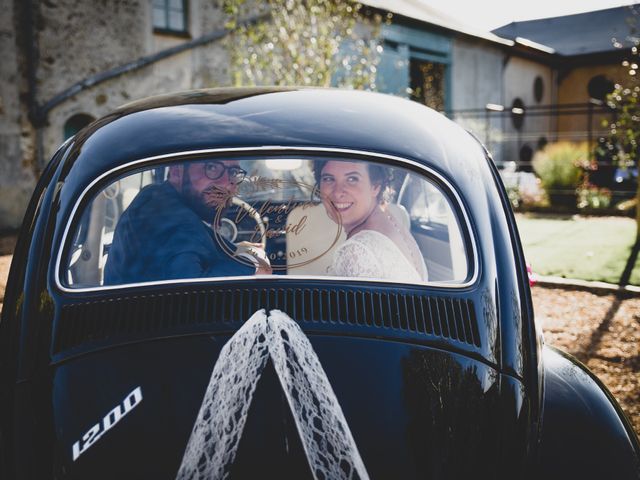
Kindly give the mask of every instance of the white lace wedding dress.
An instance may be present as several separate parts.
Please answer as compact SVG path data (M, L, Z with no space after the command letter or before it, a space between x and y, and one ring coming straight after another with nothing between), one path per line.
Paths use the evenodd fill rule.
M407 282L415 282L426 281L428 276L426 266L423 259L420 265L413 266L394 241L382 233L372 230L362 230L339 246L335 252L333 262L327 271L330 275L350 277L363 277L392 280Z

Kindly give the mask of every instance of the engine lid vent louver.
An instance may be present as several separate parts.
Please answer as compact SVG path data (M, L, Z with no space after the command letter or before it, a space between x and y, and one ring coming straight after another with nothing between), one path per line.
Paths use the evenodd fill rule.
M366 330L376 335L384 336L394 332L411 336L442 337L480 348L480 337L473 302L468 299L449 298L391 292L378 292L316 288L243 288L221 290L196 290L185 292L127 296L63 306L54 333L53 353L58 353L88 343L115 342L131 338L164 336L182 332L213 331L232 331L259 309L284 311L308 330L358 332Z

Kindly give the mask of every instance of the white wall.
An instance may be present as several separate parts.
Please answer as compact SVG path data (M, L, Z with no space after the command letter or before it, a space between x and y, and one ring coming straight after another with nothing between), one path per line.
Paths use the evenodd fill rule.
M453 45L452 76L452 101L453 119L472 132L482 141L499 163L502 157L501 145L499 141L502 128L502 122L500 116L487 116L484 112L486 105L490 103L497 104L503 104L503 68L505 55L499 46L495 46L486 41L456 38ZM455 112L470 109L481 109L482 113L475 113Z
M509 57L504 70L504 105L510 108L515 98L519 98L524 102L525 108L551 104L556 101L556 88L552 69L544 65L534 61L517 57ZM535 116L529 112L525 114L522 128L519 132L514 128L510 117L504 117L504 149L505 161L518 160L519 150L525 144L530 146L535 152L540 137L544 137L549 141L553 141L554 137L550 133L555 131L556 120L551 115ZM541 77L544 85L542 98L538 102L534 96L534 81L537 76Z

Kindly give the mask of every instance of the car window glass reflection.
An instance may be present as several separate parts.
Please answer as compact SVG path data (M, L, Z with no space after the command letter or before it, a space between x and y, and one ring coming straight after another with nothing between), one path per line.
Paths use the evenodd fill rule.
M464 282L469 272L461 227L447 196L431 179L415 172L373 161L327 158L275 158L241 159L200 158L147 169L120 178L104 187L87 206L76 223L65 274L66 284L76 288L124 285L167 280L264 275L305 275L357 278L407 283L442 282Z

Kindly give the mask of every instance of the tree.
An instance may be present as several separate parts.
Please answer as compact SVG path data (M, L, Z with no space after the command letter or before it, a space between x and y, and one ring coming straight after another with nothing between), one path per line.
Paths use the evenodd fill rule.
M607 103L613 112L613 119L610 123L605 121L604 125L608 127L609 131L605 141L605 147L611 155L612 160L620 167L629 171L637 178L637 187L635 200L636 218L636 242L640 243L640 179L638 175L638 168L640 161L640 57L639 53L640 39L637 35L637 20L639 13L634 7L630 7L632 14L629 20L631 32L628 38L632 45L629 58L623 61L622 65L627 71L624 79L615 85L614 90L607 96ZM624 48L623 44L614 38L613 43L618 48Z
M231 58L232 84L237 85L315 86L326 87L333 85L361 89L375 90L377 66L382 48L376 40L382 20L381 15L365 9L361 4L352 1L330 0L266 0L262 1L224 0L224 9L229 18L227 25L232 31L229 47ZM246 18L250 10L257 21L242 24L241 19Z

